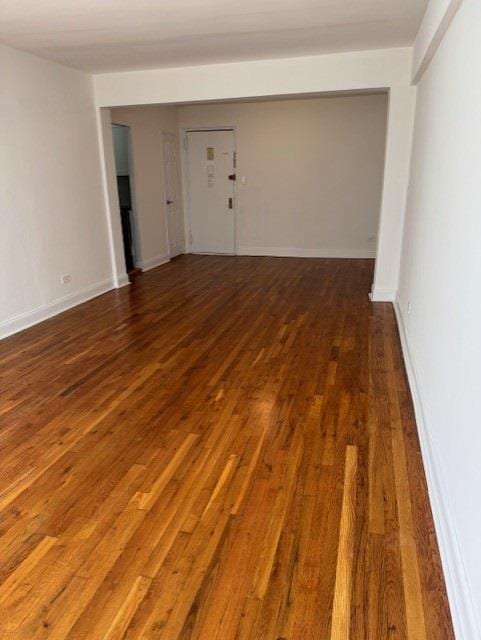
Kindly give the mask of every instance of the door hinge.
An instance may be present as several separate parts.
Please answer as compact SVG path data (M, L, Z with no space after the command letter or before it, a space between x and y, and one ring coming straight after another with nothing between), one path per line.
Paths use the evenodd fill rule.
M237 164L237 155L235 150L233 153L233 167L236 168Z
M185 151L189 150L188 149L188 140L187 133L184 137L183 146Z
M230 197L228 199L228 207L229 209L233 209L233 199L234 198Z

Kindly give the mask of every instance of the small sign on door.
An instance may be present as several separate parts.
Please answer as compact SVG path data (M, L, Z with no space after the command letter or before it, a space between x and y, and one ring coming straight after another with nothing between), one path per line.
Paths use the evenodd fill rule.
M212 188L214 186L215 180L215 168L213 164L208 164L207 167L207 184L208 188Z
M214 159L214 147L207 147L207 160L209 161L213 161Z

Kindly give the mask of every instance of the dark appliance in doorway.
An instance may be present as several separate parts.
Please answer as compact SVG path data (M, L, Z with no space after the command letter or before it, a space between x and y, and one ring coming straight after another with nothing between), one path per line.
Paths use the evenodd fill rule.
M119 175L117 178L118 191L119 199L123 241L126 269L128 273L132 272L135 268L134 259L133 241L132 222L131 218L132 202L129 175Z

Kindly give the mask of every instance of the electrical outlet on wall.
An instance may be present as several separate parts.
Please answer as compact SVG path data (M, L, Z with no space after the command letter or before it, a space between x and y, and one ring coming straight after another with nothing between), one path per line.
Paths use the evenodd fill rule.
M72 278L70 274L64 274L62 275L61 276L61 284L64 286L70 283Z

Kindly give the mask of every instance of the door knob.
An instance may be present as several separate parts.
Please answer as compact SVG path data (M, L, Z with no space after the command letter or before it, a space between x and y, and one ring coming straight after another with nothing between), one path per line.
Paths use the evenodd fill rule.
M173 200L166 200L166 204L168 205L173 203Z

